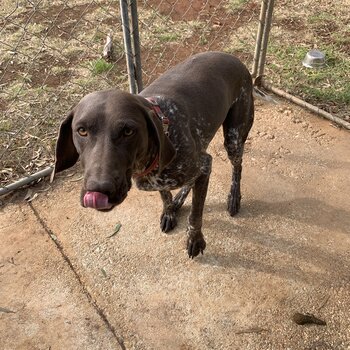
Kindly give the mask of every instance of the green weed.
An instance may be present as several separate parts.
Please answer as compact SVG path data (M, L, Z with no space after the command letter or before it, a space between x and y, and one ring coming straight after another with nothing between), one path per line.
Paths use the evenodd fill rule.
M89 62L89 66L90 70L93 75L98 75L111 70L114 66L113 64L108 62L103 59L99 59Z
M180 39L181 35L177 33L172 32L170 33L161 33L158 38L162 42L174 42Z
M241 8L247 1L248 0L229 0L227 5L226 6L227 10L231 12L235 11L236 10Z

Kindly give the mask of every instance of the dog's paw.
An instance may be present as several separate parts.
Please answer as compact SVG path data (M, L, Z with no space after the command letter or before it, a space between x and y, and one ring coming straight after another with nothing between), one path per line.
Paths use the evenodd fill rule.
M234 191L233 194L229 194L227 204L227 209L230 215L233 216L237 214L239 212L240 208L241 196Z
M175 228L177 224L176 215L175 213L164 213L161 215L160 224L161 230L166 233L170 231Z
M187 244L187 250L189 257L193 259L195 257L200 253L202 254L206 247L206 243L204 239L203 235L202 235L198 237L188 237Z

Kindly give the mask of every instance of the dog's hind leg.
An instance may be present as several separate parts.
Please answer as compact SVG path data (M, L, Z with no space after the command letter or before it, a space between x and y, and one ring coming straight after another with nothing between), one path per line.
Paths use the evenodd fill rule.
M231 188L228 196L227 203L227 208L230 215L233 216L239 212L241 199L240 183L241 177L242 167L242 163L243 145L238 140L237 144L237 148L234 155L229 156L231 163L233 167L232 179Z
M250 93L248 96L243 90L242 95L230 109L223 124L224 140L224 145L233 168L231 188L228 197L227 205L229 214L233 216L238 213L240 208L241 194L240 186L242 169L242 158L244 149L244 145L250 129L253 123L254 113L253 99Z
M173 201L174 209L175 211L179 210L182 206L192 188L191 186L183 186L175 196Z

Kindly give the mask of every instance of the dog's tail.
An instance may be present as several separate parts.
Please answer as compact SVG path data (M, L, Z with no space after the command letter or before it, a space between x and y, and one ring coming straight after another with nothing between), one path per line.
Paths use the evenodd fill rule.
M270 103L278 104L278 102L271 96L266 93L257 87L255 85L253 88L253 97L256 98L263 100Z
M262 76L258 76L257 78L253 79L253 97L256 98L263 100L270 103L278 104L278 102L270 95L269 95L263 90L262 85Z

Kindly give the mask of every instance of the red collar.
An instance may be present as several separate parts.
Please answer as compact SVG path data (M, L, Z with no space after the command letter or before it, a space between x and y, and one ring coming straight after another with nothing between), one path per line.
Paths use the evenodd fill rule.
M161 121L163 125L163 129L165 134L168 135L168 133L169 119L164 115L156 101L154 97L148 97L150 98L145 98L151 103L152 107L152 110L155 112L155 116L158 117ZM149 174L159 166L159 155L158 153L155 157L155 158L148 168L147 168L141 173L139 173L133 174L134 179L135 178L139 178Z
M148 174L157 168L159 164L159 154L157 154L155 158L148 168L143 171L142 173L139 173L133 174L134 179L135 178L139 178L144 176Z

